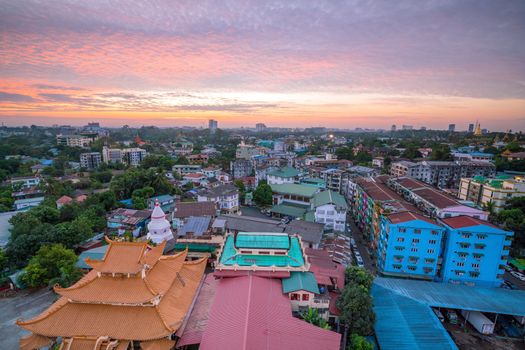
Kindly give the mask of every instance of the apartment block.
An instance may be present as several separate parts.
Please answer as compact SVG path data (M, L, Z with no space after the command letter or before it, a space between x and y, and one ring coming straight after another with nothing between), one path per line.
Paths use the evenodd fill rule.
M493 203L493 209L496 213L503 210L508 201L513 198L525 196L525 183L524 179L519 177L515 178L506 175L493 178L487 178L479 176L471 178L462 178L460 183L459 194L459 198L463 200L471 201L481 206L487 207L489 203Z

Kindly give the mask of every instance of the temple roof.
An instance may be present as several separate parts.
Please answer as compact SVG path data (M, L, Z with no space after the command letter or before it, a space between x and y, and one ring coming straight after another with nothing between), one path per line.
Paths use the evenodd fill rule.
M202 279L206 265L206 259L191 261L185 261L187 250L172 256L161 256L164 244L151 248L145 243L130 243L114 242L108 240L110 244L104 260L75 284L68 288L54 288L62 297L40 315L28 321L16 321L19 326L36 334L47 337L61 337L66 338L107 336L111 339L142 340L153 340L167 337L177 331L187 315ZM130 271L140 271L140 273L126 273Z

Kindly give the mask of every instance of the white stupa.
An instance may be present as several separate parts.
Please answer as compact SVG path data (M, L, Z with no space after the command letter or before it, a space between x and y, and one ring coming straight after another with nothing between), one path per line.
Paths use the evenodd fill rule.
M174 238L173 234L171 230L171 226L168 220L166 220L165 214L161 208L158 199L155 203L155 206L151 216L151 220L148 225L148 229L147 238L154 242L154 243L159 244L163 242Z

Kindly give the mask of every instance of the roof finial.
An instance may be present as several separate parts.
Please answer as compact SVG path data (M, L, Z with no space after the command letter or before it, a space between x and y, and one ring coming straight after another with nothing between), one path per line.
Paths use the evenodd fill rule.
M156 198L155 201L155 206L160 206L158 198Z

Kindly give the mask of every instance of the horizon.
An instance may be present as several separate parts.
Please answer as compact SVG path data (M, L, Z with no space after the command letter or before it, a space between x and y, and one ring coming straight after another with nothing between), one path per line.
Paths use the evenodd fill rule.
M459 131L479 121L481 127L494 131L525 131L525 46L521 44L525 33L525 2L461 1L398 1L351 1L342 3L289 1L248 2L231 0L218 4L206 1L151 4L147 2L112 4L96 1L86 3L17 1L0 0L0 43L0 121L8 125L57 124L83 125L94 120L108 127L154 125L161 127L206 127L208 119L216 119L222 128L252 127L259 122L271 127L303 128L308 127L389 129L392 124L404 124L441 130L453 123Z

